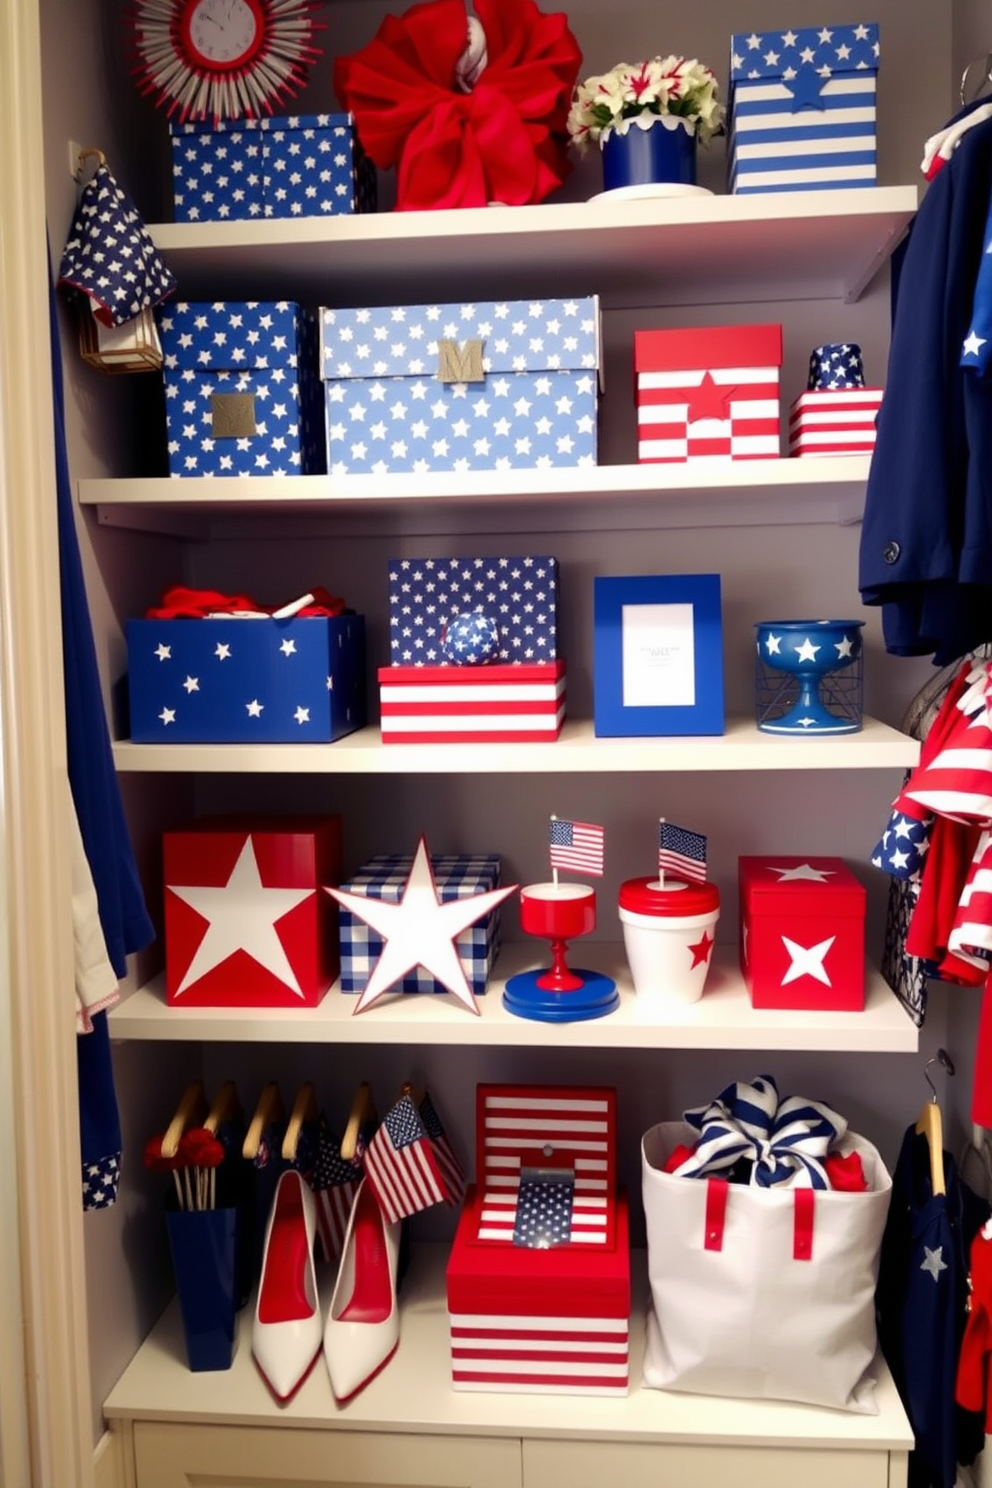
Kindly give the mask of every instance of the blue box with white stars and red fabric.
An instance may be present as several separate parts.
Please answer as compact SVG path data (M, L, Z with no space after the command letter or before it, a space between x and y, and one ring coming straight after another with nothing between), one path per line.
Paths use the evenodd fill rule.
M479 1085L476 1098L476 1181L467 1192L446 1271L453 1386L455 1390L625 1396L629 1383L630 1258L627 1200L616 1176L616 1091L610 1088L539 1085Z
M430 855L436 890L443 904L499 888L501 880L501 859L494 855ZM341 992L358 994L363 991L385 945L381 935L342 906L339 910ZM469 986L476 996L484 995L501 942L501 910L499 905L457 936L454 943ZM406 887L413 860L409 855L380 855L371 859L341 887L344 891L391 903L398 903ZM406 975L391 991L407 993L445 993L449 990L422 967L417 967Z
M170 124L175 221L182 222L323 217L376 211L376 170L361 149L350 113L324 114Z
M879 27L873 22L733 34L731 41L729 144L730 191L738 193L868 187L876 185L876 80L880 56Z
M135 619L126 624L131 739L140 743L329 743L365 725L364 617L348 614L334 617L212 619Z
M158 314L163 353L169 474L174 477L322 474L325 470L321 389L318 372L318 340L315 316L293 302L178 302L166 304Z
M331 474L384 474L575 467L596 464L600 350L599 298L589 298L323 309L321 366L325 385L328 461Z

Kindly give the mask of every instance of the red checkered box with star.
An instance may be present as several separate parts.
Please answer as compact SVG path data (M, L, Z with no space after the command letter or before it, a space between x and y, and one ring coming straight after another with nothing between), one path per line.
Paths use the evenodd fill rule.
M866 890L842 859L834 857L741 856L739 860L740 926L740 965L754 1007L824 1011L862 1011L865 986L864 935Z
M648 330L634 332L639 463L724 463L731 460L778 457L780 453L779 377L782 360L782 327L778 324Z
M335 814L285 817L214 817L202 819L187 829L163 834L166 1004L179 1007L315 1007L339 974L338 907L323 888L341 883L341 818Z

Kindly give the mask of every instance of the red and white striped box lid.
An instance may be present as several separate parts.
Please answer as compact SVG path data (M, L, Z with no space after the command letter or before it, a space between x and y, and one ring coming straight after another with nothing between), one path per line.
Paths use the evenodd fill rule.
M789 435L790 455L870 452L874 447L876 436L876 420L883 396L883 388L857 388L808 390L799 395L792 403L789 416Z

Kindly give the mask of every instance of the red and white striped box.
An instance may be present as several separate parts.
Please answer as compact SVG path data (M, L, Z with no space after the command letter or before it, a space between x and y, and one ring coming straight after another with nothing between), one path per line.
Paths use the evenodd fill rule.
M468 1193L446 1270L454 1389L494 1392L625 1396L629 1386L630 1267L627 1200L615 1183L616 1092L605 1088L483 1085L477 1091L477 1183ZM550 1226L553 1233L523 1244L513 1236L534 1222ZM565 1214L542 1194L560 1191L564 1183L570 1196Z
M655 330L634 332L639 462L725 463L730 460L777 457L780 453L779 381L782 358L782 326L777 324Z
M464 666L387 666L379 669L382 741L386 743L519 742L553 741L559 737L566 713L566 671L564 659L549 664Z
M883 389L857 387L838 389L817 389L803 392L791 405L789 419L789 452L792 457L854 453L870 453L874 448L876 436L876 417L882 401Z

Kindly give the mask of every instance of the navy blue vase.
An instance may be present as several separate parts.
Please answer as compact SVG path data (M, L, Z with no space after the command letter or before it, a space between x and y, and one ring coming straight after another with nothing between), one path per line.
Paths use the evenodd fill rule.
M230 1369L234 1348L237 1281L237 1208L167 1212L166 1219L174 1272L182 1317L188 1367L193 1372Z
M659 121L646 130L633 125L622 135L612 131L602 145L603 178L604 190L659 183L696 185L696 136L681 125L672 130Z

